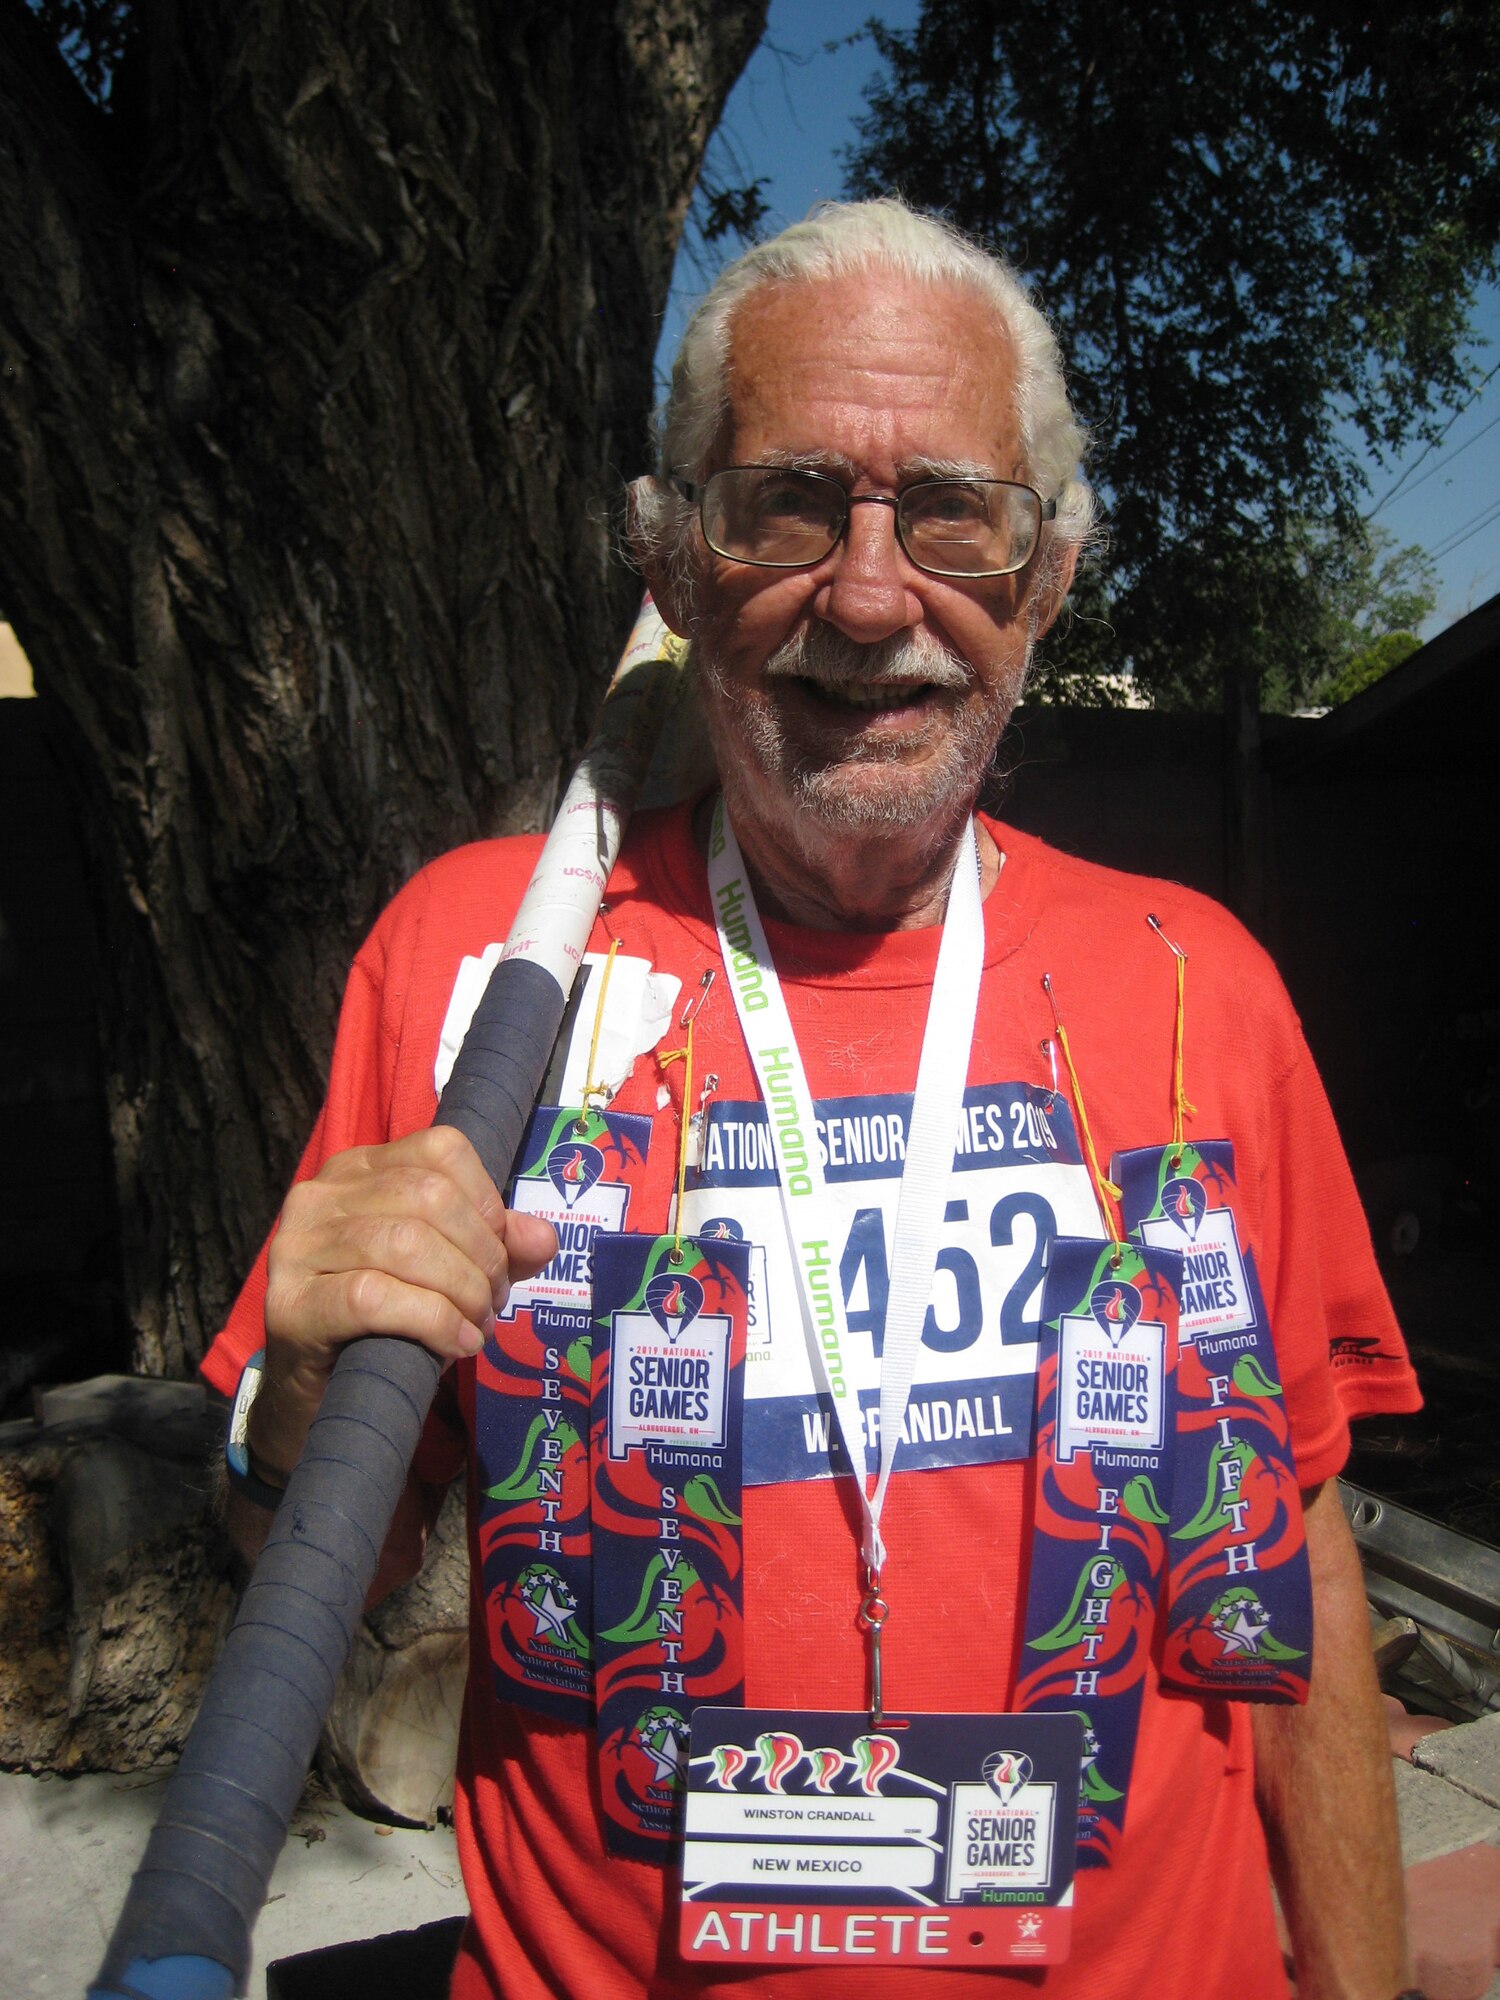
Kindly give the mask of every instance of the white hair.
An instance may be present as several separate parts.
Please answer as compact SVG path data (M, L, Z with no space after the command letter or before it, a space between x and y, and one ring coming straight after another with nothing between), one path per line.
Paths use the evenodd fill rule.
M753 248L724 270L695 313L677 351L669 395L657 418L657 477L636 482L634 527L641 546L687 581L684 559L695 511L668 483L673 473L700 483L727 413L729 356L734 317L753 292L775 282L811 282L882 270L929 286L967 288L993 307L1016 358L1016 418L1027 477L1045 499L1057 499L1057 514L1044 548L1055 556L1089 542L1095 518L1094 495L1079 471L1087 437L1068 401L1060 352L1051 327L1012 268L943 220L914 210L898 198L820 204L805 219Z

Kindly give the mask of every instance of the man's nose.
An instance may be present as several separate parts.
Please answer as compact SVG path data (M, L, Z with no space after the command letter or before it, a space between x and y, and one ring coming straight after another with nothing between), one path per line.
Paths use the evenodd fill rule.
M845 535L833 555L832 573L813 598L817 615L857 643L873 643L920 624L924 607L905 581L908 568L896 534L895 501L890 496L852 496Z

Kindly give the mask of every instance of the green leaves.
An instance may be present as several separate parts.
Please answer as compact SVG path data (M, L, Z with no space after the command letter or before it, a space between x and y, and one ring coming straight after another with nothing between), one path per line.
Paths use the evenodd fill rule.
M57 43L63 57L88 96L102 108L109 109L116 75L137 41L136 9L129 0L26 0L32 12Z
M580 1432L566 1418L557 1424L555 1431L549 1430L544 1416L538 1415L529 1426L526 1439L515 1465L505 1478L485 1489L486 1497L502 1503L538 1497L540 1490L540 1460L537 1449L545 1438L555 1438L562 1454L581 1443Z
M1083 1618L1087 1600L1110 1599L1125 1581L1125 1571L1115 1557L1094 1553L1089 1556L1079 1573L1069 1606L1051 1631L1027 1642L1029 1648L1040 1651L1056 1651L1077 1643L1086 1624L1094 1624L1100 1621Z
M1255 1459L1253 1448L1241 1438L1227 1446L1215 1445L1206 1471L1204 1499L1192 1520L1173 1532L1175 1540L1197 1539L1231 1526L1231 1518L1225 1509L1239 1492L1246 1472ZM1228 1479L1220 1470L1227 1461L1237 1461L1239 1473Z
M1109 508L1110 576L1086 620L1053 645L1063 669L1125 667L1178 704L1200 705L1231 676L1253 671L1288 707L1309 697L1308 659L1325 680L1372 640L1418 621L1355 617L1357 644L1320 623L1331 560L1359 572L1364 479L1350 429L1387 453L1434 429L1434 411L1462 400L1472 375L1463 350L1474 286L1497 271L1500 211L1500 14L1478 0L1417 12L1384 0L1355 10L1337 0L1261 0L1253 8L1187 0L930 0L911 32L871 29L887 65L847 162L853 192L900 189L1006 253L1033 283L1058 327L1077 405L1094 430L1093 476ZM1327 546L1308 549L1304 521L1317 521Z

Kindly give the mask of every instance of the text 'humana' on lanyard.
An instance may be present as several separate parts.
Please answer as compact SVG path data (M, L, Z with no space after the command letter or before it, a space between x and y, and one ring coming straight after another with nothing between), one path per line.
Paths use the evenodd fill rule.
M861 1548L865 1587L858 1618L871 1643L871 1715L878 1724L883 1711L881 1636L890 1608L881 1588L885 1551L879 1524L920 1350L968 1069L983 959L984 933L977 844L972 819L966 830L952 879L919 1062L890 1254L890 1288L880 1380L879 1444L873 1468L845 1358L851 1350L846 1308L838 1287L827 1283L825 1245L835 1237L837 1198L827 1187L817 1153L813 1097L746 870L721 797L715 803L709 842L708 874L719 944L755 1073L768 1110L781 1204L813 1353L855 1476L862 1521Z

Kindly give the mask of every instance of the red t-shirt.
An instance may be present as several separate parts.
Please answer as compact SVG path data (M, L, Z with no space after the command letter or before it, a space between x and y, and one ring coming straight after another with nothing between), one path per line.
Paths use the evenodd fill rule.
M1098 868L992 823L1006 861L985 906L986 961L968 1080L1048 1084L1040 1043L1054 1031L1041 976L1050 972L1100 1154L1169 1137L1175 982L1172 958L1145 922L1149 910L1189 955L1185 1087L1197 1110L1189 1135L1234 1141L1244 1229L1256 1252L1304 1487L1340 1470L1352 1415L1416 1408L1419 1400L1330 1113L1290 1004L1266 956L1222 909L1186 889ZM593 1735L525 1713L495 1698L477 1599L455 1818L473 1915L452 1988L456 1996L670 1996L742 1993L827 2000L829 1972L765 1967L723 1975L678 1959L672 1873L603 1855ZM1244 1706L1164 1695L1151 1679L1143 1707L1124 1844L1117 1866L1078 1877L1070 1962L1026 1974L870 1968L859 1975L872 2000L922 1988L948 2000L993 1993L997 1978L1096 2000L1153 1992L1169 2000L1283 1994ZM468 846L427 867L394 901L357 957L347 990L327 1096L298 1178L346 1147L396 1138L433 1118L433 1060L460 960L503 938L540 846L530 839ZM1012 1691L1026 1574L1025 1465L1013 1462L896 1473L884 1516L887 1698L910 1710L1004 1710ZM853 1505L838 1481L751 1486L744 1493L746 1700L752 1705L857 1709L867 1692ZM911 1092L940 933L826 934L770 922L765 926L815 1098ZM704 872L685 807L636 819L590 949L605 950L611 937L693 992L718 955ZM663 1130L631 1206L631 1228L665 1227L675 1164L682 1067L656 1054L641 1056L611 1109L650 1115ZM698 1066L728 1099L757 1096L726 981L720 979L697 1021ZM463 1363L448 1375L416 1467L431 1482L456 1474L474 1418L474 1367ZM263 1338L264 1250L203 1370L224 1391Z

